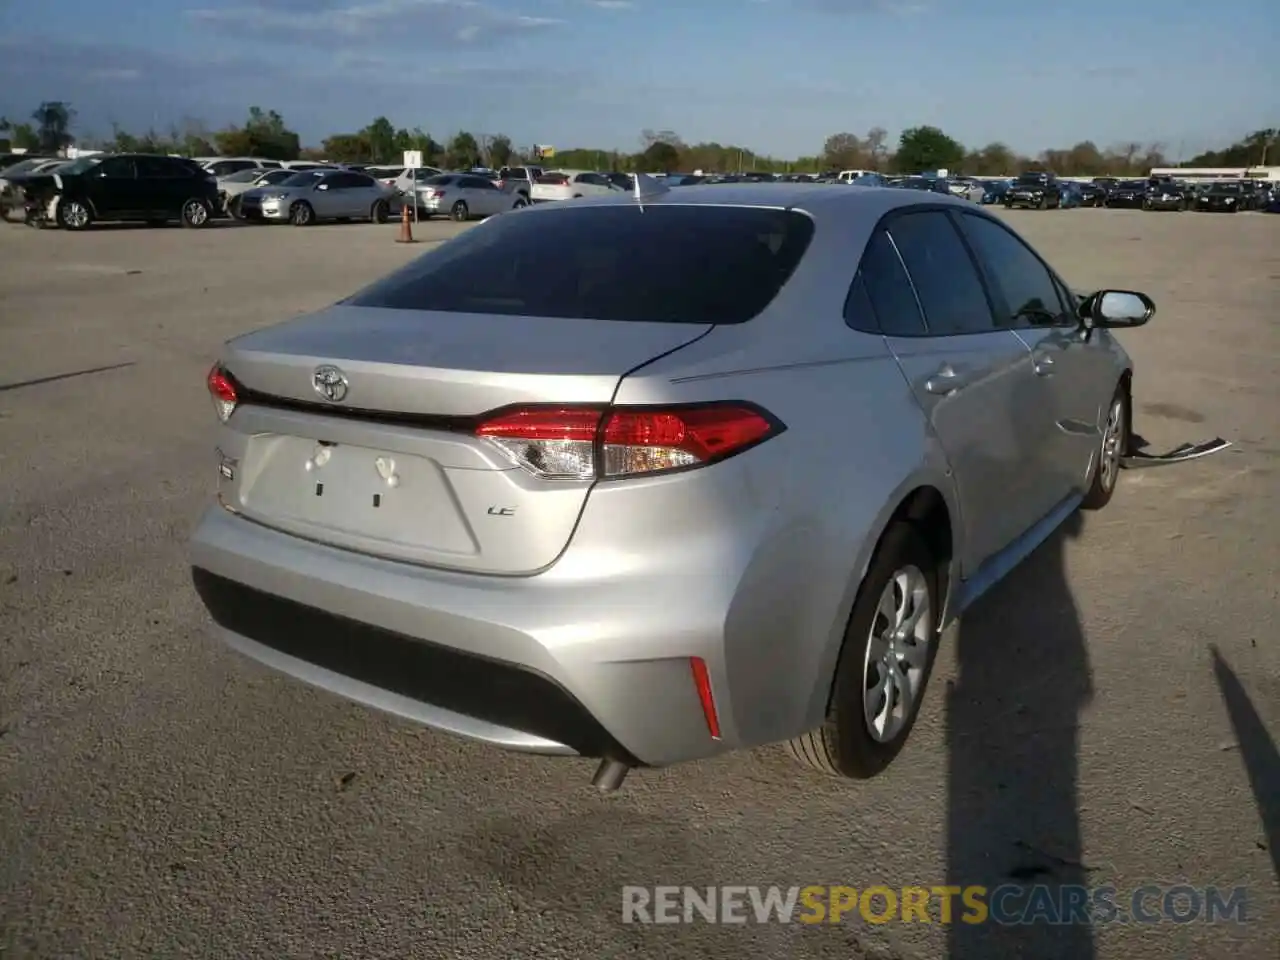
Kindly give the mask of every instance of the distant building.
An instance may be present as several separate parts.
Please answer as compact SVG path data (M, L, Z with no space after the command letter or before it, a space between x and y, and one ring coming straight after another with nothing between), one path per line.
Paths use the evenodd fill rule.
M1154 178L1168 177L1181 180L1225 180L1258 179L1270 181L1280 181L1280 167L1274 166L1256 167L1206 168L1173 167L1175 168L1153 168L1149 175Z

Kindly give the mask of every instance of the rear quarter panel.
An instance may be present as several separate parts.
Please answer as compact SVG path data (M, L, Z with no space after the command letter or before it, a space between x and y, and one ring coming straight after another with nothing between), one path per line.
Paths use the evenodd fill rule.
M723 691L732 695L729 709L739 741L749 745L786 739L822 723L850 609L878 539L895 510L916 486L935 485L954 509L945 460L897 364L881 337L852 331L843 321L843 301L866 237L836 248L837 259L803 263L792 281L765 314L743 325L717 327L697 342L624 378L615 402L628 404L746 400L763 406L786 425L786 432L732 459L735 483L745 469L751 487L770 494L758 527L742 539L732 575L737 581L723 626L725 677L713 677L719 702Z

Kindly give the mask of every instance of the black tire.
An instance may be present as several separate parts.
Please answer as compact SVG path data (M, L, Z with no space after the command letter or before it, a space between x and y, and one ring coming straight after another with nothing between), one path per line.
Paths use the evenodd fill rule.
M868 779L882 772L897 756L909 737L925 695L938 647L938 616L940 612L939 565L915 526L906 522L895 522L885 532L860 587L850 617L835 674L827 717L822 726L789 741L788 747L795 760L829 775L853 779ZM898 571L914 567L922 576L927 593L929 615L927 647L913 705L893 739L882 741L872 736L863 712L868 678L867 654L873 628L877 626L879 600Z
M190 229L199 229L207 226L212 216L212 211L207 201L201 198L195 197L184 201L180 214L180 220L183 227Z
M56 209L56 220L59 227L72 231L79 231L87 229L93 223L93 214L88 204L80 201L66 201L60 197Z
M1089 489L1080 506L1085 510L1100 510L1110 502L1117 486L1120 473L1120 458L1127 453L1131 428L1131 413L1130 398L1126 383L1121 383L1118 387L1108 407L1108 419L1104 427ZM1112 431L1112 416L1118 416L1116 430ZM1108 469L1107 464L1109 457L1112 463Z
M226 205L226 211L229 217L235 220L240 220L244 219L241 210L241 199L238 195L229 199Z
M514 202L512 209L522 209L529 205L526 200L521 197Z
M380 199L372 205L370 213L370 221L376 224L386 224L390 216L390 209L387 201Z
M310 204L305 201L297 201L291 207L289 213L289 221L291 225L298 227L303 227L313 225L315 221L314 211Z
M470 215L468 207L465 201L459 200L453 204L450 210L450 216L453 221L458 222L463 222L468 220Z

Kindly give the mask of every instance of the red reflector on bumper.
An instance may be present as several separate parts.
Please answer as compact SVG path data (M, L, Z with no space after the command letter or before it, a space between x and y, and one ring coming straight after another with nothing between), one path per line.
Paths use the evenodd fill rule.
M720 740L720 728L712 691L708 669L704 660L698 657L691 657L690 661L695 685L710 735L713 739Z

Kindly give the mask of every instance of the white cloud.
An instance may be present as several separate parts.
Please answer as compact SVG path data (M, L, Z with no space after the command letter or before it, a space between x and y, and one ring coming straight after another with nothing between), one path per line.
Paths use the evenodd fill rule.
M384 43L389 35L403 40L408 31L419 46L436 48L452 45L473 45L531 33L560 25L560 20L509 13L476 0L378 0L328 5L321 3L301 8L292 0L261 0L244 6L199 8L187 11L189 18L224 32L243 35L270 35L274 41L285 44L302 41L317 44Z

